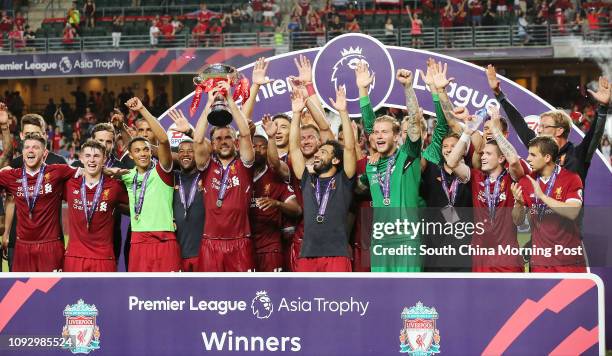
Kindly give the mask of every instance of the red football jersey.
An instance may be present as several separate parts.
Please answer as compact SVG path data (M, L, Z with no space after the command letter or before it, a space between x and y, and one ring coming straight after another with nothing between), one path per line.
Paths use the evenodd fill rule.
M252 193L253 171L252 165L248 167L238 158L231 163L228 175L227 189L221 207L217 207L217 201L222 179L222 166L217 157L212 156L209 164L205 171L203 179L203 188L205 210L206 218L204 230L204 236L208 238L219 239L231 239L248 237L251 235L248 214Z
M278 201L285 202L295 196L291 188L285 183L270 169L266 166L264 171L254 178L253 187L253 196L251 200L250 211L250 218L252 234L254 239L256 253L274 252L274 250L280 252L281 246L282 211L278 208L263 210L256 205L256 198L267 197Z
M566 248L577 248L581 246L580 230L577 220L570 220L560 216L547 207L544 210L541 220L534 205L535 197L532 184L526 176L519 181L523 191L523 197L529 213L533 247L552 248L553 253L550 258L535 253L531 258L531 264L535 266L548 266L585 265L584 254L574 256L554 253L555 245L560 245ZM558 167L559 171L550 195L553 199L563 202L574 200L582 202L582 194L583 186L580 176L563 168ZM537 180L542 191L546 193L546 183L541 178ZM532 172L531 177L536 179L536 174Z
M51 164L46 166L38 197L30 219L29 210L22 186L22 168L11 169L0 172L0 186L15 197L17 217L17 225L16 229L17 239L29 242L39 242L55 240L62 238L60 220L61 205L65 181L75 174L76 170L68 165L60 164ZM39 173L33 175L27 174L28 194L31 200Z
M517 233L517 228L512 219L512 211L514 204L514 197L511 190L512 179L508 171L502 178L499 185L499 197L496 205L494 219L491 218L488 207L485 192L485 188L488 183L489 192L493 197L495 185L495 181L490 181L485 173L478 169L471 169L471 185L473 197L474 217L475 223L482 224L485 233L479 234L476 232L473 234L471 244L483 248L495 248L496 256L473 256L473 266L501 267L515 267L521 265L521 257L516 255L506 254L500 253L498 246L518 248Z
M118 204L129 204L128 196L123 183L117 180L105 177L101 195L88 229L80 191L83 177L69 179L65 185L65 197L68 207L69 231L69 241L66 251L66 256L96 259L115 259L113 248L113 236L115 219L113 214ZM88 209L91 209L97 186L91 187L86 187L86 196Z

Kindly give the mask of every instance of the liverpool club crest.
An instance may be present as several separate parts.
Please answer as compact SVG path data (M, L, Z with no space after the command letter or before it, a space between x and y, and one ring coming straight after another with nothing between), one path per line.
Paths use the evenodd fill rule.
M88 305L80 298L77 303L72 305L67 305L63 313L66 319L66 323L62 331L62 337L67 340L62 347L69 350L74 354L88 354L92 351L100 348L99 344L100 332L96 322L98 311L95 305Z
M438 314L435 308L430 308L425 306L419 301L416 305L409 308L404 308L401 314L403 322L403 328L400 332L400 353L406 353L416 356L427 356L440 353L440 336L439 331L436 327L436 321L438 318Z

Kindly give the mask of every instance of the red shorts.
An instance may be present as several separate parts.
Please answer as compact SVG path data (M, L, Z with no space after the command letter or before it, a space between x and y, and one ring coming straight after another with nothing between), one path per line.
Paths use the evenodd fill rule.
M129 255L129 259L128 272L178 272L181 267L181 254L180 247L173 232L132 232L132 237ZM134 241L140 241L135 244Z
M199 258L198 271L203 272L245 272L254 270L255 266L254 257L254 250L252 242L250 238L228 239L213 239L203 238L201 242Z
M370 267L370 253L369 249L365 249L358 245L353 245L353 258L352 265L353 263L352 270L354 272L370 272L371 268Z
M256 271L259 272L283 272L283 255L278 249L273 252L255 253Z
M12 268L12 272L46 272L61 271L63 265L64 251L64 245L62 240L59 239L41 242L24 242L17 239L14 250L14 256Z
M80 257L65 256L63 268L63 272L117 272L117 265L115 259L96 259Z
M181 262L182 268L181 266L181 271L184 272L193 272L197 271L197 267L199 262L199 258L197 257L191 257L189 258L183 258Z
M313 258L300 258L298 259L296 272L351 272L352 268L350 259L347 257L317 257Z
M557 266L530 266L530 272L535 273L587 273L586 267L582 266L576 266L574 265L570 266L566 266L561 265Z

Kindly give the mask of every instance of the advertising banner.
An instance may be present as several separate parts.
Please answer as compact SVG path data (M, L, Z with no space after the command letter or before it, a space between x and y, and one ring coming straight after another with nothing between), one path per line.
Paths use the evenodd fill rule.
M325 274L263 275L223 274L224 278L203 274L144 275L110 274L102 275L46 274L27 278L7 277L0 279L0 353L4 355L33 354L64 355L74 353L108 355L276 354L317 355L424 355L447 354L478 355L521 354L603 354L603 288L600 280L594 275L532 275L452 274Z

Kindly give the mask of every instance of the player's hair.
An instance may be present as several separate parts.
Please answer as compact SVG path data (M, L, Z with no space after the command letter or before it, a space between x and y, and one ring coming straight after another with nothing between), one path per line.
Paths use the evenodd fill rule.
M212 126L212 127L209 134L210 139L212 140L212 138L215 132L220 129L230 129L231 133L232 133L231 136L235 138L237 137L235 129L231 126L227 125L228 126Z
M485 145L486 144L492 145L496 146L496 149L499 156L503 156L503 153L499 147L498 142L493 139L486 141Z
M289 121L287 122L291 122L291 118L287 115L283 113L278 113L272 117L272 121L274 121L278 119L283 119Z
M499 120L501 128L502 133L506 134L508 131L508 124L507 120L503 117L500 117ZM486 120L488 121L492 120L490 119Z
M47 146L47 140L41 135L37 133L29 133L25 135L23 141L25 144L25 141L30 140L34 140L39 142L43 145L43 149L45 149Z
M41 115L30 113L22 116L21 121L21 130L23 133L25 125L33 125L39 127L44 132L46 129L46 123L44 119Z
M543 156L547 155L551 156L553 162L556 161L559 154L559 147L556 141L552 137L546 136L539 136L532 139L528 144L528 148L534 147L538 147L539 151Z
M194 140L190 138L183 138L178 145L180 146L181 144L186 143L192 143L193 145L194 141Z
M380 122L387 122L392 124L392 129L394 134L398 134L400 133L400 129L401 127L397 120L393 117L388 115L383 115L381 116L376 118L373 126Z
M562 136L563 138L567 139L569 135L570 131L571 123L572 121L568 114L563 111L559 110L554 110L545 112L540 115L540 118L547 116L553 118L555 126L564 129Z
M99 123L92 127L91 132L91 137L93 138L97 132L105 131L109 132L113 134L113 141L115 141L115 131L113 126L109 123Z
M458 140L460 140L460 135L457 133L453 132L449 132L443 137L442 142L449 138L454 138Z
M302 125L301 128L302 132L304 130L311 129L315 131L316 132L316 136L320 139L320 132L318 127L314 125L310 124L305 124L307 125Z
M127 145L128 152L131 151L132 145L137 142L144 142L148 145L150 145L150 143L146 138L139 136L135 136L130 139Z
M101 151L104 157L106 157L107 151L106 153L106 148L104 145L93 139L88 139L86 142L81 145L81 152L83 152L85 148L87 148L96 149Z
M268 138L267 138L264 136L260 134L255 134L253 137L253 141L256 138L260 138L267 142L268 142Z
M341 166L343 161L343 155L344 149L342 144L341 144L336 140L327 140L326 142L321 145L321 147L328 145L332 146L333 150L333 158L335 158L339 160L340 161L337 165Z

